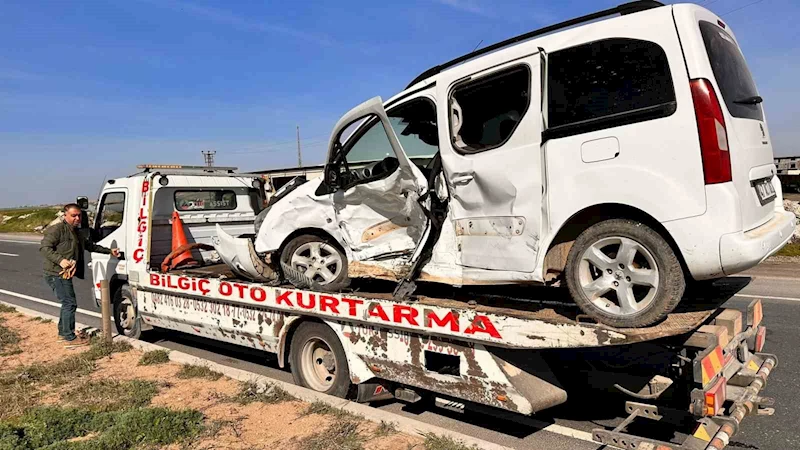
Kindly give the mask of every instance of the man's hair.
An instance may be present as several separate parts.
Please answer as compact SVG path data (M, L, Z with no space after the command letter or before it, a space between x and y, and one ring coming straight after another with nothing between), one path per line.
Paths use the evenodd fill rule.
M63 206L63 212L66 212L71 209L76 209L80 211L81 209L79 205L75 203L70 203Z

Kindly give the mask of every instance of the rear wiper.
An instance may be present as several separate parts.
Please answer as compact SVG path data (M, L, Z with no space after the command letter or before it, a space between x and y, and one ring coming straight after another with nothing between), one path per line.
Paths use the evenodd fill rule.
M758 104L763 102L763 98L761 96L755 95L757 96L753 96L738 100L735 100L734 103L741 104L748 104L753 105Z

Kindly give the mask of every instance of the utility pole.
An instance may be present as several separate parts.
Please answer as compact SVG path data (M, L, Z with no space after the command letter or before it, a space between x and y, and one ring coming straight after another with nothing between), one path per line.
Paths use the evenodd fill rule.
M200 151L203 155L204 159L204 161L207 167L213 167L214 165L214 157L216 153L216 151Z
M302 161L301 150L300 137L299 124L297 127L297 147L298 163L298 167L302 167Z

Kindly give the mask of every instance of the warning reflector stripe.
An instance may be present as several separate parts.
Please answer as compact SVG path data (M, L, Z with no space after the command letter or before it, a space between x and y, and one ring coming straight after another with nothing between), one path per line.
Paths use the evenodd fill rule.
M701 361L702 369L702 381L704 387L718 374L723 370L723 355L721 347L717 347Z
M706 442L710 442L711 441L711 437L708 433L704 425L702 424L701 423L693 435L694 437L702 440Z

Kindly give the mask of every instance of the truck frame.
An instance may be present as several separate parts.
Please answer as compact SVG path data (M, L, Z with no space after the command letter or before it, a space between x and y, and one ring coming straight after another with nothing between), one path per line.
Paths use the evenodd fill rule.
M592 373L592 389L621 391L634 399L625 405L628 418L614 430L598 429L592 433L595 441L625 449L722 449L746 415L753 413L770 414L771 399L759 396L778 357L762 352L766 333L760 299L752 302L747 311L719 308L719 300L685 302L693 308L677 310L661 323L647 328L617 329L586 321L574 306L531 296L526 289L505 292L497 286L471 291L422 286L415 296L400 301L374 283L343 292L303 289L272 283L253 283L237 278L225 264L207 262L196 267L163 271L157 250L160 218L173 213L173 204L157 194L164 189L190 189L199 190L261 188L257 177L236 174L233 170L152 165L131 176L107 182L102 191L93 232L101 245L117 246L124 252L120 259L94 253L91 260L97 299L101 280L111 282L114 318L119 332L135 338L152 327L178 331L276 354L281 368L290 366L295 382L318 391L363 402L394 398L413 402L429 395L456 409L487 409L494 414L529 415L566 402L570 388L560 381L558 358L552 358L552 351L581 351L597 362ZM683 443L667 442L627 433L626 426L642 418L687 430ZM236 209L222 212L177 211L186 223L240 227L253 217ZM98 235L108 217L102 210L109 194L121 193L122 222L107 235ZM640 363L641 370L619 369L602 364L611 357ZM667 362L655 362L647 353L657 347ZM197 256L203 261L213 261L213 253ZM190 228L190 240L204 248Z

